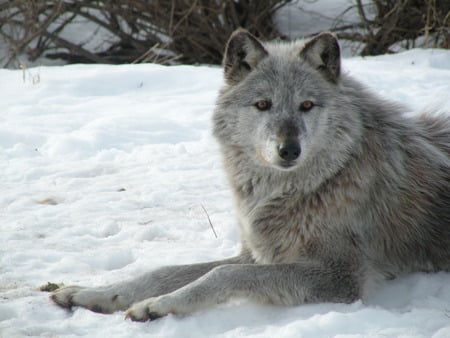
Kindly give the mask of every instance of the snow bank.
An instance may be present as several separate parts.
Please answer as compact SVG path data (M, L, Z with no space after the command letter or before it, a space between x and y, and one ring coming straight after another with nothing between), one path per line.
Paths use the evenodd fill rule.
M252 304L240 301L183 318L171 316L145 324L125 321L122 313L103 315L80 309L69 312L55 306L38 287L50 281L94 286L117 281L161 265L197 262L228 257L239 252L239 239L232 208L231 195L222 170L218 148L210 133L210 120L215 98L222 81L220 68L178 66L169 68L155 65L33 67L25 72L25 80L21 71L0 70L0 234L0 337L106 337L432 337L450 337L450 273L420 274L390 282L364 303L307 305L289 308ZM450 51L413 50L397 55L344 60L344 69L386 97L406 103L414 111L440 109L450 111ZM207 210L218 236L214 236L203 208Z

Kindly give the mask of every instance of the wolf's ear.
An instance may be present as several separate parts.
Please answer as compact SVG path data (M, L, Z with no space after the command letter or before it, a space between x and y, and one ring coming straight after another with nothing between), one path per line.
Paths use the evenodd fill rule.
M264 48L260 41L246 30L240 29L233 33L227 43L223 62L225 78L228 84L233 85L238 83L248 75L268 53Z
M337 82L340 74L340 50L338 42L336 38L332 33L324 32L314 37L306 43L300 54L305 59L315 68L321 72L326 79L333 82Z

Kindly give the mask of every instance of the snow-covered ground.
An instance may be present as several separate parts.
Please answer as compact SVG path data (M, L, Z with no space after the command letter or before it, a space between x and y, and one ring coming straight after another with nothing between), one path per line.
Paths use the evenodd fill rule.
M94 286L117 281L161 265L197 262L227 257L239 252L239 237L232 209L231 195L222 170L218 148L210 133L210 120L215 98L222 81L220 68L183 66L167 67L148 64L115 66L93 65L33 68L25 71L0 70L0 337L6 337L347 337L450 337L450 273L418 274L390 282L368 299L351 304L315 304L288 308L238 301L186 317L169 316L154 322L138 323L124 320L123 312L103 316L78 307L71 312L56 307L38 287L49 282ZM450 112L450 51L430 50L413 50L402 54L362 59L354 58L344 60L343 68L386 97L406 103L414 111L440 109ZM214 236L204 209L208 212L218 237Z

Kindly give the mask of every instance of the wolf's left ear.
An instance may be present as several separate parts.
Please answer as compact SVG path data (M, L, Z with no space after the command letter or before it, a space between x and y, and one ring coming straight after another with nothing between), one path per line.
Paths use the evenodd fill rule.
M328 80L336 83L340 74L340 50L338 42L336 38L332 33L324 32L314 37L306 43L300 54L304 58L315 68Z
M239 29L233 33L228 41L226 48L223 62L224 68L225 78L228 84L233 85L238 83L254 69L262 59L268 55L268 54L259 40L247 31L242 29Z

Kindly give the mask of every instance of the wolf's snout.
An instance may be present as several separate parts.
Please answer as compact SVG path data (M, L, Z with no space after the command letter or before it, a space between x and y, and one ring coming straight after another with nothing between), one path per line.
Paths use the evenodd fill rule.
M297 141L289 140L284 142L279 146L278 153L281 158L286 161L293 161L297 159L300 156L301 150L299 143Z

